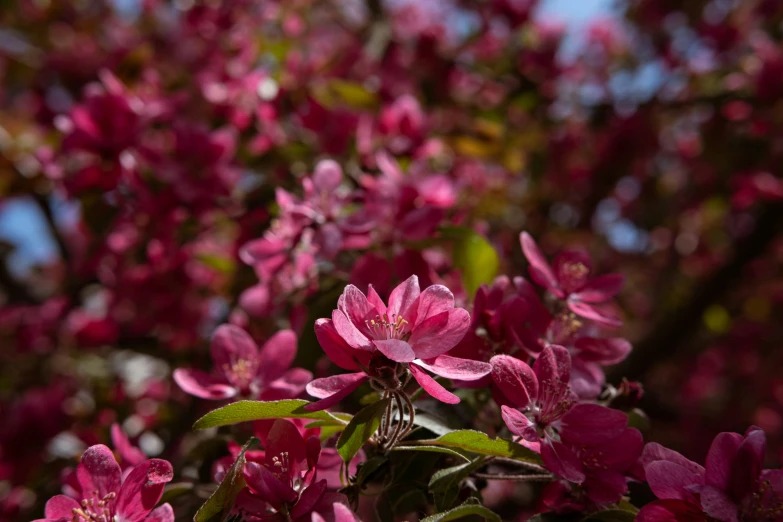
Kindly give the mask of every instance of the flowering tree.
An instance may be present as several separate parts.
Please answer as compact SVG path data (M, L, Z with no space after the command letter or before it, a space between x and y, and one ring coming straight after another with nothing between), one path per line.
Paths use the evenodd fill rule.
M783 521L783 381L780 376L783 330L774 319L783 307L783 192L780 102L783 91L782 4L774 0L740 2L628 0L615 17L590 23L576 46L565 28L541 15L535 0L341 1L22 0L0 4L0 212L24 206L46 225L38 234L27 220L17 227L22 239L52 245L52 256L20 263L21 245L4 241L0 266L0 412L0 519L83 522L450 520L625 521Z

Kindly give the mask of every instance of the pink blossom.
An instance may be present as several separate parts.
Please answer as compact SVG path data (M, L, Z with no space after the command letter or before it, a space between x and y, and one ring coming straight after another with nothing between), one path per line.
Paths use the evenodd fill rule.
M304 389L305 385L313 377L309 371L299 368L290 368L296 353L296 336L291 330L283 330L274 335L259 349L251 337L243 330L233 325L225 324L218 327L212 337L211 350L215 373L211 375L196 369L177 369L174 373L174 379L183 390L196 397L219 400L241 395L266 400L273 400L297 397Z
M627 418L622 412L594 404L578 404L569 384L571 368L570 356L565 348L554 345L545 348L532 367L512 356L498 355L491 359L493 381L501 393L501 400L507 403L501 406L503 419L511 432L521 437L538 449L547 468L558 476L575 483L583 483L586 475L578 455L566 441L579 441L583 444L600 445L620 435L626 426Z
M561 253L555 258L553 265L549 264L530 235L523 231L520 236L523 251L530 264L529 270L531 277L535 282L544 287L558 298L566 301L569 309L577 315L602 323L615 326L620 324L619 320L606 314L602 309L596 306L612 299L622 288L625 277L617 273L591 278L591 262L586 253L578 250L568 250Z
M309 521L313 513L331 513L334 502L346 502L344 495L327 492L327 481L316 479L316 466L319 460L321 449L320 442L317 436L312 436L305 440L296 427L290 421L277 419L271 426L265 440L266 449L263 463L255 462L247 462L244 473L247 486L238 497L234 508L244 520L273 521Z
M338 308L334 310L331 319L318 319L315 326L319 343L332 361L343 369L363 371L318 379L307 385L307 392L321 400L309 407L314 410L327 408L337 403L370 378L385 389L399 390L404 384L400 379L407 372L431 395L441 401L453 404L459 402L459 398L444 388L428 375L424 370L449 379L472 380L479 379L490 372L491 367L485 363L452 357L445 354L460 341L469 326L470 318L466 309L455 308L453 294L443 285L431 285L421 292L417 276L412 276L391 291L388 308L371 286L366 297L356 286L348 285L338 301Z
M121 470L110 449L103 445L94 445L87 449L82 456L76 472L77 481L80 488L79 497L75 499L65 495L54 496L46 503L45 518L35 522L112 522L118 520L122 521L173 522L174 514L171 506L167 503L155 508L163 493L164 485L172 480L173 472L170 462L159 459L147 460L134 467L123 480Z
M725 522L780 520L783 515L783 470L762 469L766 447L766 438L763 431L753 425L742 437L739 433L723 432L715 437L706 458L706 463L703 467L656 443L650 443L644 449L641 460L648 484L659 500L643 507L637 520L644 522L687 519L694 520L714 520Z

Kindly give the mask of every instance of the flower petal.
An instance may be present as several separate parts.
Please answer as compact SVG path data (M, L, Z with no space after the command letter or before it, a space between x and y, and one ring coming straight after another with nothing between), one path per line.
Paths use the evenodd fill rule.
M249 488L261 498L279 510L284 504L292 502L297 499L297 492L288 485L281 481L264 466L254 462L246 462L244 469L244 477Z
M343 374L325 378L317 379L308 384L306 389L309 394L322 400L309 404L303 408L307 411L319 411L330 407L336 404L349 395L369 378L363 373Z
M84 499L88 500L92 499L96 502L100 501L110 493L116 493L120 490L121 478L121 469L112 452L107 446L99 444L89 447L83 454L77 469L77 480L80 486Z
M705 462L705 483L716 488L724 491L728 489L731 473L731 467L736 455L742 440L742 436L736 433L726 432L718 434L713 441L708 452Z
M421 322L415 327L409 340L417 358L424 359L434 358L451 350L465 336L470 324L470 317L468 311L461 308L457 308L442 312Z
M625 359L632 349L630 342L622 338L602 338L582 337L577 339L574 343L575 348L579 351L579 358L586 361L595 362L605 365L610 365L618 363Z
M528 269L531 277L535 282L551 291L560 298L565 297L559 287L558 282L551 267L533 239L527 232L520 233L520 241L523 252L530 265Z
M647 444L644 448L640 461L645 468L651 463L656 461L663 460L675 463L687 469L694 474L702 478L700 483L704 482L705 469L700 465L686 458L679 453L669 449L657 443L653 442Z
M488 363L443 355L441 355L435 358L425 360L417 360L416 364L441 377L466 381L470 381L477 380L489 374L493 367Z
M411 306L417 303L421 293L420 290L418 276L412 275L391 291L389 299L389 305L387 311L389 318L393 321L395 320L394 316L402 317L410 322L409 315L412 311ZM409 324L412 328L413 323Z
M605 313L595 306L581 301L568 299L568 306L571 311L580 316L594 321L603 325L616 327L622 325L622 321Z
M53 497L48 500L45 506L45 520L54 520L65 519L70 520L74 517L72 510L80 508L80 504L73 498L61 494Z
M506 405L501 405L501 411L502 417L506 425L510 431L528 441L535 442L540 440L535 428L535 424L526 416L519 411Z
M739 508L729 497L725 492L717 488L708 485L703 488L700 493L700 500L701 506L706 514L713 518L722 522L739 522L738 514Z
M241 384L247 380L247 375L254 376L258 373L259 361L257 345L247 332L236 326L229 324L223 324L218 327L213 334L211 344L211 351L215 368L218 372L222 373L231 384Z
M625 279L624 275L620 274L608 274L591 279L587 283L575 296L581 301L592 303L598 303L607 301L619 293L624 285Z
M175 518L173 510L169 503L165 503L160 506L152 510L144 521L145 522L174 522Z
M348 370L356 370L360 368L352 356L353 349L348 344L338 333L331 319L322 318L317 320L314 327L316 336L320 345L331 361L341 368Z
M542 459L547 469L556 475L571 482L578 483L582 483L585 479L585 475L583 471L581 462L571 449L561 442L552 440L548 438L540 445Z
M727 491L734 498L741 499L753 493L762 470L766 448L766 437L764 431L754 426L747 432L738 448L732 467Z
M432 285L428 287L419 295L417 303L414 318L412 315L414 311L411 305L410 314L412 317L405 317L412 325L415 330L421 323L434 316L450 310L454 308L454 297L452 292L446 287L442 285ZM418 286L418 280L416 282Z
M460 402L460 399L455 395L448 391L428 375L420 368L415 364L410 364L409 368L414 378L423 389L430 395L436 399L448 404L456 404Z
M291 368L283 376L269 384L261 393L259 399L266 401L297 398L304 391L307 384L312 381L313 376L310 371L300 368Z
M525 408L534 399L538 397L539 387L539 382L534 372L526 363L508 355L496 355L490 360L493 381L510 403L519 408Z
M532 367L539 383L546 381L551 382L550 386L556 383L561 386L567 386L570 380L571 364L571 360L570 355L567 349L558 345L551 345L544 348Z
M582 250L572 249L560 252L553 261L552 267L560 289L566 294L572 294L584 288L589 279L591 267L590 259L587 253Z
M296 355L297 349L297 338L295 333L290 330L283 330L276 333L271 337L267 341L262 347L259 354L259 361L258 374L264 382L270 382L282 376L291 365Z
M386 305L385 305L372 284L368 284L368 289L367 298L369 303L377 310L379 315L382 315L386 313L387 309Z
M395 339L390 339L386 340L377 340L372 342L378 350L384 355L393 361L405 363L413 361L416 357L411 345L404 341Z
M146 460L146 457L142 451L131 444L128 438L123 431L119 424L115 423L111 425L111 437L113 446L122 459L124 465L137 465Z
M654 494L660 499L674 499L690 501L694 501L694 496L687 488L688 486L702 484L703 478L689 469L673 462L662 460L653 462L645 466L645 474L649 485Z
M187 393L194 396L205 399L218 400L228 398L235 396L238 392L236 388L228 384L222 379L213 376L199 370L194 369L178 368L173 373L174 380L181 389Z
M598 505L612 504L620 501L623 495L628 489L626 480L623 474L617 471L607 470L593 470L586 479L584 486L588 498Z
M341 503L337 502L333 504L335 522L357 522L357 519L354 514L349 507Z
M122 522L140 522L149 514L159 501L162 496L165 484L171 481L173 477L173 470L170 463L161 459L150 459L133 468L126 478L118 495L116 513Z
M332 312L332 323L337 333L351 348L370 351L375 348L367 336L353 324L344 311L338 309Z
M323 495L327 487L327 483L326 480L321 480L311 485L302 491L299 499L290 514L291 518L295 520L301 517L311 513Z
M276 419L266 436L265 447L265 462L267 467L271 469L275 469L275 461L279 459L281 454L286 453L288 457L288 464L286 469L276 471L276 474L291 477L295 477L299 476L301 463L306 462L307 454L305 441L300 432L292 422L282 419Z
M639 512L636 517L635 522L707 522L706 518L699 507L692 503L680 500L658 500L650 503L644 506Z
M627 426L627 417L624 412L596 404L586 403L575 404L562 418L560 433L562 439L568 443L583 445L594 445L606 442L619 436Z
M349 284L346 287L342 295L342 299L338 302L338 306L346 315L353 325L363 333L366 334L365 320L371 319L380 313L369 303L364 293L359 290L356 286Z

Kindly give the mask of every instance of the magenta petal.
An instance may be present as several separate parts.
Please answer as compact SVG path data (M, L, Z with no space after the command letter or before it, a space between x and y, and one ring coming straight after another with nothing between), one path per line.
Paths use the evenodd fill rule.
M656 461L645 466L645 474L649 485L651 489L659 499L668 499L693 500L693 495L686 488L691 485L702 484L703 480L701 476L682 466L673 462L667 461Z
M333 505L335 520L335 522L358 522L354 514L349 507L341 503L334 503Z
M292 422L282 419L276 419L266 436L265 447L265 462L267 467L274 470L275 464L275 460L280 458L280 454L287 453L289 464L286 470L276 470L276 473L289 477L298 476L299 472L299 465L306 461L307 455L306 444L300 432Z
M321 192L330 193L338 188L342 182L343 178L342 170L339 164L333 160L320 160L316 165L312 178L313 184L316 189Z
M596 445L613 439L621 434L625 429L627 422L627 415L620 411L596 404L587 403L575 404L562 418L560 434L562 439L571 443L583 445Z
M238 392L236 388L228 384L222 379L210 375L200 370L179 368L173 372L173 376L174 380L181 389L187 393L194 396L205 399L218 400L228 398L235 396Z
M319 411L330 407L336 404L349 395L369 378L363 373L354 373L352 374L344 374L315 380L307 385L306 389L309 394L316 397L322 398L322 400L309 404L303 408L307 411Z
M610 316L604 313L595 306L585 302L569 299L568 306L571 311L580 316L594 321L607 326L614 326L614 327L622 325L622 321L615 317Z
M468 330L470 323L470 316L466 310L459 308L454 308L431 317L420 323L415 327L409 340L410 345L412 346L417 358L428 359L436 357L450 350L462 340Z
M253 376L257 375L259 364L259 356L256 344L247 332L236 326L229 324L223 324L218 327L213 334L211 344L211 351L215 369L224 375L231 384L242 384L246 382L248 375Z
M575 297L582 301L590 303L598 303L607 301L619 293L624 284L625 278L622 274L607 274L609 275L600 276L588 281L586 285L581 289Z
M344 312L338 309L333 311L332 316L332 323L339 336L351 347L355 349L368 350L372 350L373 346L368 337L355 326Z
M705 481L707 485L710 485L724 491L728 489L731 473L731 467L737 453L739 447L742 441L742 436L736 433L724 432L717 435L713 441L708 452L705 462Z
M120 490L121 478L121 469L112 452L107 446L100 444L89 447L83 454L77 469L77 480L81 488L84 499L92 499L96 502L100 501L110 493L116 493Z
M412 348L411 345L404 341L393 339L387 340L379 340L373 341L373 343L377 349L392 361L405 363L413 361L416 357Z
M511 432L531 442L537 442L539 438L535 429L535 424L526 416L517 410L506 405L501 405L501 411L502 417L506 425Z
M667 448L657 443L653 442L648 444L644 447L640 461L645 468L651 463L656 461L663 460L672 462L681 466L687 469L694 474L702 478L700 483L703 483L705 470L702 466L686 458L676 451Z
M705 486L700 493L700 500L701 506L706 514L722 522L739 522L738 512L739 508L728 496L724 491L711 486Z
M320 480L306 488L301 494L296 504L291 512L291 516L294 520L311 513L323 495L326 490L327 486L326 480Z
M262 378L264 382L269 382L281 377L292 364L297 352L297 338L295 333L290 330L283 330L276 333L262 346L259 356L259 364L258 375Z
M122 459L124 465L136 465L146 460L146 457L142 451L132 445L120 426L119 424L115 423L111 425L111 437L113 446Z
M411 318L405 317L408 321L412 323L414 330L423 322L432 317L450 310L454 309L454 297L452 292L446 287L442 285L431 285L424 290L418 297L416 312L416 316ZM418 286L418 280L416 282Z
M264 389L261 393L259 399L266 401L297 398L304 390L307 384L312 381L312 372L301 368L293 368L284 373L282 377L270 383Z
M628 489L626 480L621 472L609 470L591 471L589 478L586 479L584 487L588 497L595 503L599 505L613 504L621 500L622 496Z
M53 520L64 519L71 520L73 517L72 509L77 509L81 507L77 501L72 498L65 495L56 495L48 500L45 506L45 520Z
M490 360L493 381L510 403L519 408L525 408L534 399L538 397L539 383L534 371L525 363L513 357L505 355L496 355Z
M625 359L630 352L632 348L631 344L626 340L622 338L603 338L581 337L574 342L575 348L579 350L579 358L586 361L595 362L605 365L609 365L618 363Z
M417 360L416 364L439 376L451 379L456 379L466 381L478 380L487 375L491 372L492 366L488 363L443 355L441 355L433 359L421 360Z
M264 466L254 462L249 462L245 464L244 472L245 480L250 489L276 509L280 509L282 505L295 501L298 495L289 485L282 482Z
M165 503L151 511L149 515L146 517L145 522L174 522L175 519L173 510L170 504Z
M582 466L580 461L573 451L564 444L547 438L540 446L542 459L547 469L556 475L571 482L578 483L582 483L585 479L585 475L582 470Z
M614 470L625 471L633 467L638 461L644 445L644 441L641 432L633 428L625 428L619 436L603 444L600 448L604 450L604 456L603 461L607 468Z
M387 312L391 321L396 321L395 316L402 317L410 322L413 318L409 318L412 311L411 306L417 303L417 300L421 294L417 275L412 275L391 291L389 299L389 304Z
M523 252L530 265L529 270L532 279L537 283L553 292L562 299L563 295L559 288L557 280L551 267L533 239L527 232L520 233L520 241Z
M117 498L116 513L123 522L139 522L145 518L156 505L162 496L165 484L171 481L173 477L173 470L170 463L161 459L150 459L132 469L123 483Z
M371 305L364 294L355 285L347 285L342 295L342 299L338 302L338 306L346 315L346 316L354 326L364 333L365 321L378 315L378 311Z
M460 399L455 395L448 391L428 375L415 364L411 364L409 368L414 378L423 389L430 395L436 399L448 404L456 404L460 402Z
M762 470L764 458L766 451L766 436L762 430L754 427L748 431L739 446L733 463L727 492L734 498L741 499L753 493Z
M678 500L660 500L649 503L639 511L634 522L706 522L706 518L699 507L689 502Z
M567 386L570 380L571 364L571 360L570 355L567 349L558 345L551 345L544 348L532 367L539 383L549 380L550 386Z
M351 355L352 349L338 333L331 319L318 319L315 324L315 333L319 343L322 348L331 361L341 368L348 370L357 370L359 367Z

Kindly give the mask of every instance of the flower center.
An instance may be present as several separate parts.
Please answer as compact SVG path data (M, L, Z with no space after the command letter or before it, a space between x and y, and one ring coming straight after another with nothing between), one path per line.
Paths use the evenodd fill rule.
M409 334L406 329L408 322L403 317L393 313L390 319L387 313L382 315L376 315L374 319L364 320L368 331L374 340L387 340L392 339L407 340Z
M248 390L255 377L255 369L251 367L248 361L241 359L236 360L232 360L230 364L224 364L223 367L224 374L228 376L234 385L244 391Z
M116 497L116 493L111 492L96 502L95 498L83 499L81 502L81 508L72 508L72 522L115 522L115 517L113 517L109 506L110 502ZM94 491L92 496L97 497L99 491Z
M742 521L760 521L777 520L783 512L783 495L779 494L771 485L770 480L761 480L757 491L751 495L750 501L746 504L742 510L741 517Z
M540 394L538 400L537 422L546 425L556 420L569 411L574 402L570 397L570 386L556 377L553 379L547 379L542 381L540 387Z

